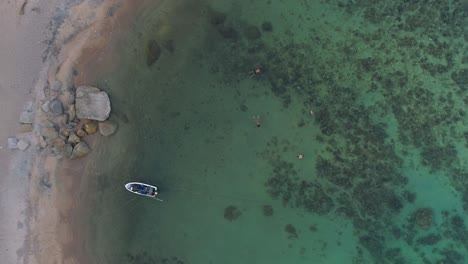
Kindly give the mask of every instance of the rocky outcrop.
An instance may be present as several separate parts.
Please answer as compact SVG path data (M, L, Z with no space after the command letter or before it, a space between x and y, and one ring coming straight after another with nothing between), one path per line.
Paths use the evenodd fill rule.
M108 96L106 92L101 91L97 88L89 86L81 86L76 89L76 100L75 102L76 116L81 119L89 119L93 120L102 121L106 120L109 116L111 110L110 101Z
M115 122L111 121L106 121L102 122L99 122L98 126L100 134L104 136L109 136L115 133L116 129L117 129L117 125Z

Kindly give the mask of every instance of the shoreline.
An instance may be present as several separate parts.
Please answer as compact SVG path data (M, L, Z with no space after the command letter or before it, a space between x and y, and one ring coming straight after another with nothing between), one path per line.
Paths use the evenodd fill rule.
M8 111L0 116L0 121L3 125L0 134L1 143L0 156L0 164L11 169L0 178L2 186L1 207L2 222L0 250L2 258L8 263L93 263L86 255L85 243L87 231L86 220L87 216L86 205L85 170L89 159L85 157L77 160L62 160L58 157L49 155L51 149L45 147L40 131L47 120L58 122L40 110L43 102L57 97L62 102L65 109L74 103L74 87L84 84L91 84L95 75L86 73L87 69L111 67L115 64L110 60L113 49L108 49L117 34L123 33L131 25L130 18L142 8L144 1L106 0L98 4L86 0L75 5L56 0L46 2L26 1L14 4L2 2L0 12L12 14L3 18L10 22L3 25L4 29L14 33L12 39L2 47L17 44L15 48L20 49L35 45L33 51L27 52L23 55L21 50L9 57L18 63L17 68L25 69L18 75L18 69L13 69L17 72L5 71L0 88L2 97L1 102L6 104ZM35 113L31 131L19 134L18 129L20 113L25 110ZM7 139L13 135L30 143L26 150L8 150L6 145ZM99 139L95 134L83 139L93 147ZM57 79L63 84L58 91L51 91L50 87ZM34 38L21 38L29 34L35 34ZM31 64L31 52L35 54ZM27 66L23 66L24 62L29 62ZM5 90L5 86L14 88ZM1 65L7 70L8 65ZM29 108L25 109L25 103Z

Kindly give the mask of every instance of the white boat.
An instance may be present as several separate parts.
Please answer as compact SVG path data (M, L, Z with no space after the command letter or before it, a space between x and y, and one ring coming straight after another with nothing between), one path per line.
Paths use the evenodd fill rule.
M160 199L156 198L156 195L158 195L158 187L147 184L138 182L131 182L126 184L125 183L125 188L129 191L135 194L145 196L156 199L160 201L163 201Z

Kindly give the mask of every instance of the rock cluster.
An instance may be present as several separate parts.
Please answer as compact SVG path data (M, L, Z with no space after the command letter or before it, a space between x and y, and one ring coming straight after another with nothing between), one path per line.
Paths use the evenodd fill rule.
M57 156L60 158L67 158L74 159L83 157L89 154L91 150L84 138L99 131L102 136L109 136L114 134L117 129L117 125L114 121L107 120L111 111L110 101L107 93L91 86L81 86L76 88L76 97L70 100L70 96L73 92L61 90L69 89L58 80L56 80L48 88L49 93L48 99L37 104L32 101L26 103L19 118L18 135L8 139L8 149L25 151L33 145L35 150L47 149L51 155ZM67 94L62 99L61 94Z

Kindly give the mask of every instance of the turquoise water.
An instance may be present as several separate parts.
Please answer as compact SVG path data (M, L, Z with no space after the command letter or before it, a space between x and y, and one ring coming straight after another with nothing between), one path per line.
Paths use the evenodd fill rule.
M119 124L118 134L100 141L91 157L96 160L87 168L91 175L88 188L100 191L91 197L92 209L90 240L85 246L97 263L431 263L466 263L468 256L468 230L465 223L468 204L467 132L465 105L468 101L468 60L466 31L468 7L460 1L439 2L423 1L303 1L295 3L264 1L168 1L147 10L135 21L134 28L119 45L119 61L111 73L103 76L95 85L111 94L113 112L111 118ZM163 203L130 194L122 188L126 182L137 180L160 186ZM161 46L161 55L154 64L148 66L148 43L153 39ZM261 66L263 73L250 78L248 71ZM262 127L256 128L254 116L260 116Z

